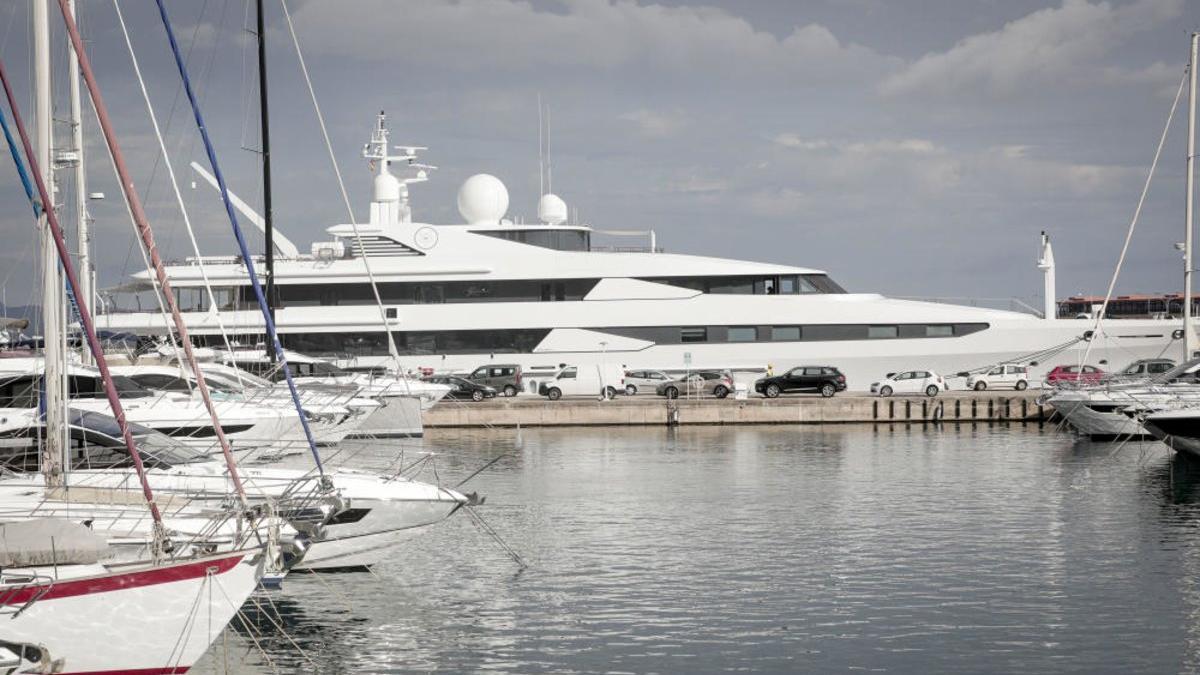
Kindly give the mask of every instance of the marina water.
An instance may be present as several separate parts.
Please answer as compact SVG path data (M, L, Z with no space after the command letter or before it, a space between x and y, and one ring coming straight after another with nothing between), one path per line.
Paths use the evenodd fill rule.
M1200 668L1200 472L1156 443L1092 444L1046 425L911 427L899 426L622 428L439 430L420 440L364 443L339 457L352 466L394 467L397 452L436 451L441 481L451 486L500 453L512 453L464 486L488 496L479 512L530 565L523 571L465 517L458 516L414 539L408 548L372 572L291 576L282 590L259 595L245 610L261 635L236 630L198 665L198 672L284 672L313 669L271 622L277 611L284 628L322 672L481 672L664 673L687 672L1187 672Z

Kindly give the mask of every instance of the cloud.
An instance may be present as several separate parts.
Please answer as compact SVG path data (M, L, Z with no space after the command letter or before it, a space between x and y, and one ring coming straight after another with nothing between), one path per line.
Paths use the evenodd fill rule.
M640 134L648 138L663 138L676 135L686 127L688 123L686 115L681 111L662 112L643 109L639 109L619 115L619 119L633 123L637 128Z
M1006 24L997 31L976 34L963 39L945 52L927 54L904 69L885 78L879 88L882 94L892 96L915 94L945 94L978 89L997 96L1028 88L1030 82L1070 83L1073 77L1084 80L1103 79L1104 68L1095 61L1132 34L1179 15L1182 9L1182 0L1143 0L1121 5L1083 0L1065 0L1060 7L1039 10ZM1161 77L1153 65L1145 76Z
M749 210L759 215L773 217L799 213L832 198L847 204L901 204L926 210L939 203L949 206L981 199L1003 202L1016 196L1031 201L1104 196L1139 183L1145 170L1125 166L1082 163L1040 155L1036 145L997 145L976 149L958 149L923 138L842 139L809 138L790 132L773 137L771 146L775 151L764 173L749 174L739 187L748 195Z
M401 6L390 0L363 0L351 3L310 2L295 13L306 47L321 53L403 63L407 69L423 62L473 72L485 64L489 71L576 68L611 70L633 67L704 76L730 72L754 77L800 73L827 80L848 69L866 70L888 60L865 47L841 42L829 29L816 23L799 26L783 37L755 29L748 21L716 7L645 5L629 0L562 0L556 11L543 10L524 0L410 0Z

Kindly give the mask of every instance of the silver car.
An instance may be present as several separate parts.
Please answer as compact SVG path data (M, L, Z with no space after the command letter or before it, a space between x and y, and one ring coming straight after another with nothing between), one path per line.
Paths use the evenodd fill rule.
M730 374L710 371L692 372L684 377L659 384L656 388L656 394L672 399L678 398L681 394L691 396L713 395L717 398L726 398L733 389L733 382Z
M626 371L624 376L625 386L625 393L632 396L641 393L647 393L654 392L659 385L673 379L661 371L655 370L633 370L631 371Z

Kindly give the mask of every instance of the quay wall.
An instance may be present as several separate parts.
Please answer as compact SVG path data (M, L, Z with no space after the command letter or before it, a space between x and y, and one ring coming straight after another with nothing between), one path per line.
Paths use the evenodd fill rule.
M608 401L585 398L567 398L557 401L526 395L515 398L499 398L482 402L443 401L424 413L424 427L489 427L544 426L785 424L963 422L1030 422L1045 421L1052 413L1052 407L1036 403L1039 392L950 392L937 397L897 397L883 398L866 395L841 395L832 398L796 397L732 399L669 399L647 396L621 397Z

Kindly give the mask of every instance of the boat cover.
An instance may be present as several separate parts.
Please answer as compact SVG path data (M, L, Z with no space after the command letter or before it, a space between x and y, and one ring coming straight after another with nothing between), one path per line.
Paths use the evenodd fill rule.
M54 518L41 518L28 520L0 523L0 567L14 567L47 566L57 564L88 564L95 563L109 555L107 540L82 524Z

